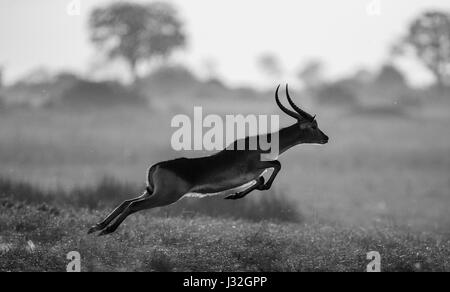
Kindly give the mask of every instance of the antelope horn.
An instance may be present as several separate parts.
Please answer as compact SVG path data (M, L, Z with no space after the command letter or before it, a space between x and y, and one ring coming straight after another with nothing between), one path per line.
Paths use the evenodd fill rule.
M286 95L289 103L294 110L303 118L311 122L314 120L315 116L314 117L312 116L308 113L299 108L292 100L289 95L288 88L288 84L286 84Z
M299 114L292 111L283 106L279 99L278 94L279 89L280 85L278 85L278 86L275 93L275 99L277 104L282 111L292 117L298 119L302 118L301 117Z

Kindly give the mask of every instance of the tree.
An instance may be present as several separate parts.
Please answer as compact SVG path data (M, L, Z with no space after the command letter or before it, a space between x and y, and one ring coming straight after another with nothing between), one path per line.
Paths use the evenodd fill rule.
M297 74L297 77L303 82L305 86L308 90L313 91L317 89L320 85L324 83L324 64L319 60L310 60L301 68Z
M211 58L208 58L203 60L203 65L205 73L206 73L207 79L211 80L212 79L218 79L218 65L217 61Z
M412 49L418 58L431 72L435 77L438 87L442 88L448 80L450 72L450 14L436 11L430 11L423 14L413 21L410 26L407 36L403 39L393 48L394 54L406 54L408 49Z
M387 63L383 65L375 79L375 84L381 87L387 88L398 87L405 87L407 82L405 77L402 72L399 71L395 65Z
M118 2L105 7L95 9L90 16L89 25L91 32L91 39L94 44L102 50L106 52L108 57L112 59L117 58L122 58L128 63L133 81L138 79L137 67L140 62L152 60L152 58L159 57L166 59L174 49L183 47L185 44L185 36L183 32L181 23L177 17L175 9L170 4L157 2L148 4L141 4Z
M275 55L269 54L265 54L261 56L260 56L258 60L258 64L261 69L271 78L275 77L279 77L282 73L283 69L282 71L281 65L279 60Z

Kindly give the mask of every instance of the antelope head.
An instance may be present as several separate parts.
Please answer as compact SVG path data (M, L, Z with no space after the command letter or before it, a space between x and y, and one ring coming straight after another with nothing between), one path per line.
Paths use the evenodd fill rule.
M279 99L278 92L280 86L279 84L276 90L275 97L276 102L279 107L283 112L297 120L296 127L297 125L297 130L295 133L297 139L296 143L322 144L326 144L330 138L326 135L319 129L318 124L314 116L311 115L300 108L294 103L290 97L288 90L288 86L286 83L286 96L288 101L290 105L295 111L288 109L281 103Z

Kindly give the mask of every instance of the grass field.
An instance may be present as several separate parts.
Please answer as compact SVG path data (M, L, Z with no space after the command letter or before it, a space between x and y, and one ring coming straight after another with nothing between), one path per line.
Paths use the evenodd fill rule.
M130 216L115 236L98 238L86 235L86 228L100 219L109 209L100 202L110 202L134 195L119 187L99 193L91 189L105 177L110 177L119 185L131 185L136 192L144 185L146 168L155 162L180 156L200 156L202 152L179 153L170 149L170 119L177 111L192 114L188 109L169 107L168 111L130 108L81 112L19 109L0 113L0 174L5 181L30 183L31 188L3 189L2 198L9 198L1 208L0 233L1 255L0 270L65 270L67 251L76 250L82 254L84 270L193 270L294 271L317 270L364 271L367 264L366 253L374 249L381 253L383 270L449 271L450 235L450 140L448 133L450 118L448 105L430 104L398 116L362 116L349 110L323 109L318 114L319 127L332 139L326 146L303 145L292 149L281 158L282 169L274 184L275 193L286 194L289 205L295 205L299 220L295 222L280 222L275 212L256 220L218 217L212 212L201 215L167 214L157 210ZM48 203L56 206L57 212L50 207L41 208L36 201L24 204L17 203L34 194L33 188L55 196L71 194L73 188L89 190L91 205ZM241 103L239 110L268 112L275 107L268 102L252 103ZM204 114L232 112L232 105L214 107L212 102L205 106ZM25 249L26 241L31 239L37 248L31 253ZM243 199L242 204L262 195L256 192ZM266 210L262 205L250 205L250 209ZM282 124L287 125L291 121L282 118ZM213 208L215 202L206 204L206 208Z
M98 220L103 212L94 212L83 209L49 209L36 206L0 206L2 245L0 271L65 271L67 263L66 254L74 250L81 254L81 271L366 271L367 263L366 253L375 250L381 254L381 271L450 271L450 240L437 234L415 233L401 227L348 228L338 225L314 224L274 223L267 221L252 223L247 221L206 217L159 217L151 215L138 214L126 221L118 233L107 237L87 236L86 227ZM31 237L35 246L31 250L27 242Z

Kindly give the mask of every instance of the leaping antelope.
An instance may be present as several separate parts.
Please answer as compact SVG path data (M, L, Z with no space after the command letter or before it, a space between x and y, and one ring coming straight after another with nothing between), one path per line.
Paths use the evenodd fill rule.
M142 195L136 198L124 201L103 220L89 229L88 233L100 231L99 235L105 235L114 232L127 216L141 210L164 206L174 203L186 195L198 195L203 196L224 194L229 195L224 199L240 199L247 195L254 190L269 190L281 167L279 160L265 161L260 160L262 151L258 146L255 150L234 150L226 149L210 156L198 158L181 158L160 162L151 166L148 172L148 181L146 189ZM319 129L315 117L300 109L291 99L286 84L286 96L289 103L295 111L287 109L280 101L278 95L279 85L276 90L275 95L276 103L283 112L296 119L296 123L279 131L279 155L296 145L304 143L317 144L326 144L329 138ZM269 169L273 170L266 183L263 174ZM239 139L232 144L237 145ZM246 143L250 137L245 137ZM258 142L261 137L256 136Z

